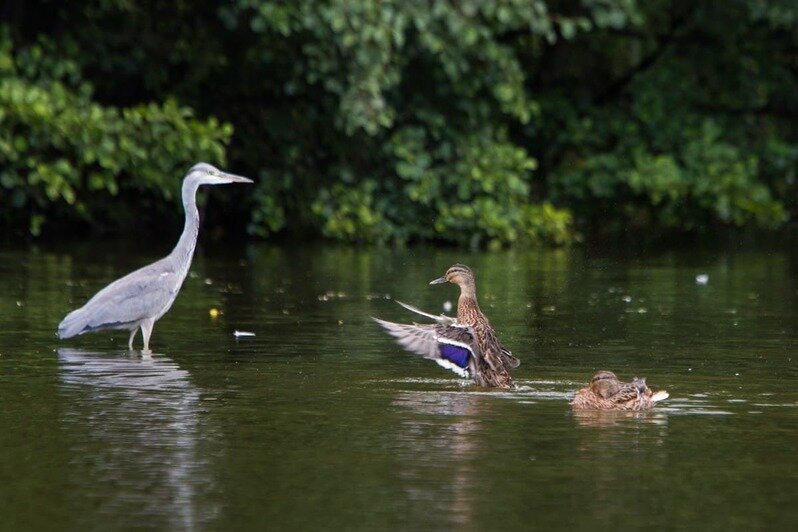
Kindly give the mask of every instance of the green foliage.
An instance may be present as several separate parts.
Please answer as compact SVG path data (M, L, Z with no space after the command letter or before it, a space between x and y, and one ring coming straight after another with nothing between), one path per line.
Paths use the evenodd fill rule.
M35 236L42 232L44 223L51 215L63 220L93 220L98 214L114 211L115 197L130 191L161 196L169 200L179 188L178 177L187 166L200 159L220 161L224 159L224 146L232 132L230 126L221 126L214 120L203 122L193 119L191 111L169 99L161 105L145 104L122 109L104 106L93 101L90 85L81 80L78 68L72 61L54 60L51 46L33 46L14 55L8 38L0 39L0 189L6 190L0 197L0 210L16 224L26 224L30 233ZM129 220L117 217L109 221L124 223Z
M272 63L274 46L301 51L282 83L294 102L313 101L313 111L294 113L295 117L314 122L324 141L325 156L336 162L321 171L327 178L311 175L311 185L296 183L305 176L295 170L289 180L292 194L310 193L303 201L313 206L311 224L320 227L324 236L353 241L428 239L495 246L517 243L569 242L574 236L569 212L535 200L531 190L536 161L519 145L509 140L506 124L527 124L539 109L524 89L524 74L512 48L497 40L496 33L531 27L545 39L554 39L556 25L548 19L545 2L463 2L456 10L449 3L414 0L403 2L302 1L285 4L241 0L221 10L229 28L240 30L243 19L258 38L256 62ZM256 204L256 213L266 210L263 202L283 194L277 187L273 194L263 194ZM307 145L307 139L292 137L294 144ZM255 223L255 230L264 235L263 226Z
M523 149L508 141L505 133L486 129L477 134L459 136L440 142L432 142L423 128L412 126L398 130L385 146L391 156L396 174L401 178L402 208L393 215L403 227L415 227L414 231L423 234L426 230L429 238L448 239L475 246L487 243L493 247L509 243L565 243L571 241L572 231L569 212L556 209L549 204L539 205L529 202L532 178L537 162ZM442 137L446 135L444 127L437 133Z
M616 202L615 208L632 215L631 221L641 225L655 224L665 229L701 229L715 220L734 226L743 226L751 221L762 227L777 227L788 219L783 203L775 200L771 191L759 178L758 157L722 140L719 128L711 121L706 121L695 130L683 131L680 149L666 154L652 152L643 145L634 134L629 135L630 142L623 142L610 153L605 152L580 160L571 160L567 170L552 180L556 196L565 197L582 204L587 213L596 199Z
M334 185L331 190L323 189L312 207L315 214L319 216L323 235L349 241L370 240L377 239L384 236L386 232L381 214L374 209L375 200L374 193L375 185L373 181L367 180L358 185L348 186L341 184Z
M429 240L481 246L572 242L580 232L621 232L632 226L644 231L699 231L716 226L777 228L797 212L798 119L798 70L795 65L798 7L790 0L695 0L298 0L290 2L247 0L165 2L146 4L116 0L94 0L77 7L44 1L16 2L21 17L9 24L16 48L4 39L0 104L0 186L13 192L0 198L0 206L12 205L9 225L35 224L54 216L91 220L108 217L107 200L133 190L167 198L183 168L195 159L222 161L226 154L234 171L260 178L248 204L219 197L226 217L246 217L250 234L265 238L275 235L323 236L353 242ZM94 205L81 192L93 187L108 194ZM235 136L213 119L195 120L192 113L235 125Z

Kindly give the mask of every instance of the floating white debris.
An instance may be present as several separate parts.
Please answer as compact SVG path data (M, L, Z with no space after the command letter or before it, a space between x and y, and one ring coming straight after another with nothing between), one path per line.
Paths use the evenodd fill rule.
M696 275L695 280L696 284L701 285L705 285L708 283L709 277L707 274L698 274L700 275Z
M632 301L632 297L628 295L622 297L622 301L626 302L624 303L629 303Z
M323 294L318 296L318 301L328 301L334 299L341 299L347 297L347 294L341 291L335 292L337 291L328 291Z
M243 337L252 337L256 336L254 332L242 331L236 330L232 333L236 338Z
M443 302L443 308L444 312L450 312L452 309L452 305L451 301L448 300Z

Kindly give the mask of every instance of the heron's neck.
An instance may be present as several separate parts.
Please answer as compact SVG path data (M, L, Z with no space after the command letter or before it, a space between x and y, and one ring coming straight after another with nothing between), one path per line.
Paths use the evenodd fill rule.
M198 184L186 181L183 185L182 190L182 197L185 213L185 222L183 231L177 243L170 256L174 260L176 267L182 275L186 274L190 265L196 245L200 223L198 210L196 206L196 194L199 186Z

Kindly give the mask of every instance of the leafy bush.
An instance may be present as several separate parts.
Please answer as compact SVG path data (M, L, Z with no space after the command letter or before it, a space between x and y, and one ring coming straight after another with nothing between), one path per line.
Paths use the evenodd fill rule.
M42 233L46 221L107 223L128 224L138 205L125 208L125 202L114 199L129 192L170 199L179 191L180 178L189 166L199 160L224 161L224 146L232 133L230 125L220 125L214 119L204 122L194 119L191 110L169 99L163 104L144 104L121 109L102 105L92 100L91 85L82 80L76 63L64 60L54 60L50 44L32 46L14 55L9 38L0 38L0 190L0 209L9 225L17 227L25 225L32 236Z
M161 178L178 174L187 159L222 159L229 138L228 158L237 172L259 177L249 204L219 197L225 217L246 216L252 235L321 236L355 242L430 240L482 246L572 242L580 231L700 231L716 226L779 227L797 210L798 133L794 127L798 98L793 42L798 41L798 6L785 0L691 1L643 0L298 0L290 2L242 0L139 3L114 0L90 1L77 6L40 0L18 4L23 15L9 23L18 52L5 40L1 131L5 186L14 188L11 228L57 214L94 222L109 215L102 202L90 205L78 192L93 182L109 196L131 189L161 196L169 194ZM51 111L38 123L18 100L23 92ZM235 125L235 135L212 120L197 121L188 110ZM44 166L34 174L11 151Z

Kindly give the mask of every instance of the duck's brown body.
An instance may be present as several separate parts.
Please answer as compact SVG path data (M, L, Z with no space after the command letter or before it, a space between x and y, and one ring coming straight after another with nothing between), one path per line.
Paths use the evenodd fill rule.
M506 349L500 343L495 332L486 316L482 313L477 302L474 274L467 266L456 264L449 268L444 276L435 280L431 284L449 282L459 285L461 292L458 300L457 313L457 320L460 324L469 326L473 329L481 356L476 357L473 378L478 386L495 387L508 389L515 387L509 374L507 365L513 368L519 365L518 360Z
M498 340L497 336L489 321L480 310L475 298L465 297L461 294L458 302L457 317L458 322L469 326L473 329L482 355L476 362L477 367L473 378L478 386L495 387L508 389L515 387L504 362L503 348Z
M409 351L429 359L465 378L472 378L477 385L486 387L511 388L515 386L507 370L517 368L521 363L510 352L502 346L488 320L480 310L476 298L474 275L470 269L460 264L455 264L440 278L434 280L430 284L450 282L458 285L461 290L457 311L457 319L442 315L436 316L422 311L412 306L399 302L404 308L434 320L435 324L401 324L374 318L376 322L395 338L399 344Z
M644 378L634 378L632 382L621 382L611 371L599 371L591 380L589 386L577 391L571 403L574 409L611 410L645 410L651 408L658 402L667 398L669 394L664 391L654 392L647 386Z

